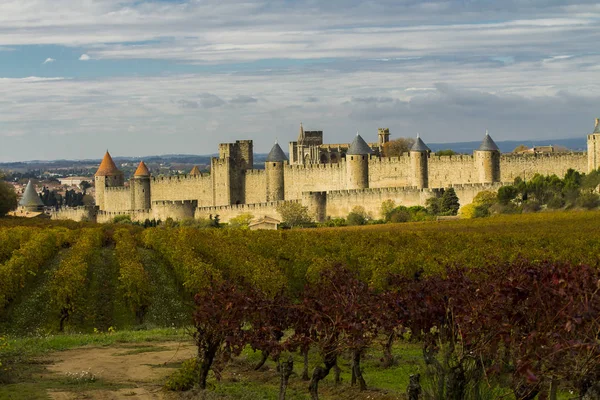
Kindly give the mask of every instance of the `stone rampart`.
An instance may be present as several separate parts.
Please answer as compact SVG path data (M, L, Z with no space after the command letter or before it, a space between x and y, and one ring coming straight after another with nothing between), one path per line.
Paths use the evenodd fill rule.
M251 204L243 204L226 206L204 207L197 207L195 214L195 218L200 219L200 218L207 219L211 216L219 215L220 221L225 222L242 214L250 214L257 218L265 216L281 220L281 217L277 211L277 207L282 204L288 202L300 203L300 200L292 200L290 201L280 201Z
M200 175L187 175L151 178L151 201L165 201L188 200L197 200L199 205L213 205L213 198L212 179L209 174L204 174Z
M69 208L65 207L51 213L51 219L58 220L88 221L92 222L96 221L96 212L94 207L88 206L80 206L82 207L77 207Z
M400 157L391 157L387 158L371 157L368 164L369 172L369 188L375 188L409 186L412 184L412 180L410 162L410 156L406 154Z
M302 192L318 191L341 190L346 188L346 164L343 159L341 162L333 164L290 165L284 166L285 200L302 199Z
M428 161L429 187L434 188L445 187L452 183L460 184L465 183L478 183L478 177L475 168L475 158L471 155L437 156L431 155Z
M571 168L583 173L587 173L588 163L587 153L540 153L536 154L502 154L500 158L500 165L501 181L506 182L512 182L517 176L527 180L532 178L536 173L544 175L550 175L555 174L560 177L564 176L567 170Z
M120 187L109 187L105 188L104 199L104 211L124 211L128 210L132 208L132 201L130 188L122 186Z
M245 170L245 203L261 203L266 202L267 198L266 197L267 190L266 183L266 175L265 170Z

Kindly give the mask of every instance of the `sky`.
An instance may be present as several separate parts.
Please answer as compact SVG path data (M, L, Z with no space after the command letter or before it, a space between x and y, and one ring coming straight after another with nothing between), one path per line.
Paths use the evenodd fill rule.
M0 5L0 162L46 159L101 158L107 148L115 156L138 156L162 154L208 154L217 152L218 143L252 138L256 152L267 152L276 140L287 150L287 143L297 138L300 121L306 130L323 130L326 143L350 142L357 131L368 141L376 141L378 127L389 127L392 138L421 136L425 142L481 141L487 129L495 140L551 139L581 137L594 131L594 119L600 115L600 4L595 0L327 0L240 0L1 0Z

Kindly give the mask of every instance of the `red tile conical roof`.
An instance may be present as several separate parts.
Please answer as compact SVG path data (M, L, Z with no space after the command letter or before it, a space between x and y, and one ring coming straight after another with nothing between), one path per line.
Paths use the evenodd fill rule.
M150 176L150 174L149 170L146 165L142 160L139 165L134 174L134 176Z
M122 175L123 173L118 169L108 151L107 151L95 175L96 176L109 176Z
M201 175L201 172L197 166L194 166L190 172L189 175L195 176L197 175Z

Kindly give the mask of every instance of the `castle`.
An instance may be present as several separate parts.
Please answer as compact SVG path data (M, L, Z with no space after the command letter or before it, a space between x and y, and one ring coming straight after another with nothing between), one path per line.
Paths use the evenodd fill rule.
M379 217L379 211L383 201L390 199L400 206L424 205L428 198L439 195L443 188L454 187L462 205L470 203L476 194L484 190L497 190L500 186L512 183L517 176L527 180L537 173L563 175L571 168L584 173L600 167L600 120L596 119L595 129L587 138L587 152L564 153L502 154L487 132L481 145L472 155L434 156L419 136L409 152L399 157L382 157L382 146L389 141L389 129L378 129L378 143L367 144L358 133L351 144L323 145L323 131L305 131L301 125L298 140L289 144L290 161L276 142L265 160L265 169L253 169L253 144L251 140L243 140L219 145L219 156L212 158L210 174L202 174L196 167L186 176L152 177L143 160L126 186L123 174L117 167L107 151L95 175L96 207L59 210L52 217L56 219L85 219L108 223L120 215L128 215L135 221L171 218L175 220L202 218L218 215L223 223L241 214L282 219L276 209L284 202L298 202L308 207L310 214L318 221L336 217L344 217L356 206L362 206L375 217Z

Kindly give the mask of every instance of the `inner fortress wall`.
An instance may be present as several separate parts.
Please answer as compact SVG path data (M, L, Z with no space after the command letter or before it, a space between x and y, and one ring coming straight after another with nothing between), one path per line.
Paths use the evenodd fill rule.
M132 209L131 198L131 192L129 187L122 187L109 187L105 188L104 201L104 211L124 211Z
M245 170L245 203L263 203L267 201L266 195L267 191L266 182L266 174L265 170Z
M285 191L284 198L287 200L302 199L302 192L311 192L337 190L342 190L346 188L346 163L344 161L334 164L323 164L295 165L286 165L284 168L284 177Z
M376 188L410 186L411 187L413 178L411 174L410 159L409 154L399 157L382 158L376 157L371 157L368 164L369 172L369 188Z
M562 178L570 167L571 168L583 173L587 173L588 163L588 158L587 153L540 153L536 154L521 154L517 155L509 154L502 154L500 158L501 182L512 182L517 176L526 179L530 179L537 173L543 175L550 175L554 174Z
M470 155L438 156L431 155L428 160L429 182L428 186L431 188L443 188L453 184L459 184L478 183L478 177L475 168L474 157Z
M293 200L291 201L284 201L268 202L252 204L243 204L226 206L206 207L200 207L196 209L195 216L196 219L207 219L211 216L219 215L220 221L225 223L242 214L250 214L255 218L267 216L281 221L281 217L277 211L277 207L281 204L288 202L293 202L297 203L301 200Z
M212 180L210 175L205 174L201 176L195 175L191 175L151 178L151 202L160 201L195 200L202 205L208 206L213 204Z

